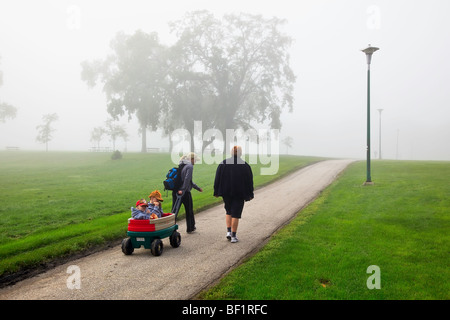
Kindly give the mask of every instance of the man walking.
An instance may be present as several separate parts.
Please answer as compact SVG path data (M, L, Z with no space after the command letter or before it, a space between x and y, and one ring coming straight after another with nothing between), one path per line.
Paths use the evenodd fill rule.
M245 201L249 201L254 198L253 177L251 167L245 161L241 159L242 149L240 146L234 146L231 151L231 157L220 163L216 171L214 186L214 196L217 197L222 196L226 213L227 239L234 243L238 242L237 233L238 224L241 217Z
M173 204L175 204L177 195L182 195L181 202L184 206L186 214L186 221L187 233L191 233L196 230L195 223L193 208L193 204L191 192L192 188L193 188L203 193L203 189L199 187L192 181L193 173L193 167L198 158L195 153L192 152L187 155L182 157L179 164L183 166L180 174L181 180L181 185L179 189L175 191L175 189L172 193ZM172 208L172 212L174 212L174 208Z

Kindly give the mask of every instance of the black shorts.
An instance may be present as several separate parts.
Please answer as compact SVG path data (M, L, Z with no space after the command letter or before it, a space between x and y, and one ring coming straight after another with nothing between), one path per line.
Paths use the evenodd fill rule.
M244 205L244 199L240 199L225 197L223 197L224 205L226 212L227 215L231 215L232 218L236 218L240 219L241 217Z

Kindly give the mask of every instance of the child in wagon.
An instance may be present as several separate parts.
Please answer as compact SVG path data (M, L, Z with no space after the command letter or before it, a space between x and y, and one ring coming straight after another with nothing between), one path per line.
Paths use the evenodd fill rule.
M149 196L150 200L148 204L148 209L150 213L156 215L158 219L167 215L163 213L162 205L161 203L163 200L161 194L159 190L154 190Z
M136 208L131 207L131 214L133 219L154 219L158 218L156 214L153 213L149 210L147 201L145 199L141 199L136 202Z

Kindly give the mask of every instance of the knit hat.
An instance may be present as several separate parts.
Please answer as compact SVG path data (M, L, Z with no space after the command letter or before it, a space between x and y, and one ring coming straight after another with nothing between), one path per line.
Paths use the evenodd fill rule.
M158 201L162 202L163 200L161 194L159 190L156 190L152 192L149 196L149 198L155 197Z

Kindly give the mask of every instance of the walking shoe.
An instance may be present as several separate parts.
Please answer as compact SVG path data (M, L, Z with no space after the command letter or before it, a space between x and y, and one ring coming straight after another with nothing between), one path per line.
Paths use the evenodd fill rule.
M231 236L231 232L227 232L226 238L230 241L232 237Z
M194 227L191 231L187 231L188 234L194 233L196 231L196 227Z
M236 236L231 238L231 243L235 243L239 241L239 240Z

